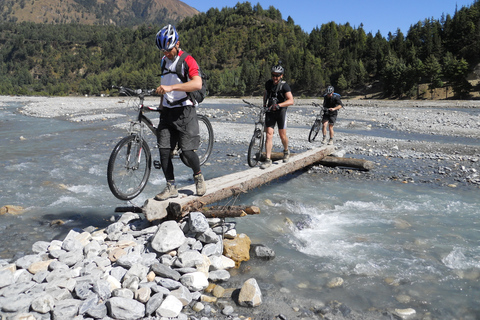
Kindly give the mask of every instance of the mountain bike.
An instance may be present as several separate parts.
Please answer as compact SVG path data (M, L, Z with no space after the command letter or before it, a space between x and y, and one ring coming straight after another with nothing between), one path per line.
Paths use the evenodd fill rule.
M321 111L318 113L309 133L308 140L311 144L314 141L320 130L322 126L322 120L323 116L327 111L328 113L327 109L324 109L320 104L313 102L312 103L313 106L321 108Z
M249 107L260 108L259 118L255 123L255 128L248 149L247 160L250 167L255 167L261 158L265 142L265 114L268 108L261 106L256 105L249 102L245 100L243 100Z
M118 142L111 153L108 163L107 172L107 179L109 187L114 196L121 200L130 200L136 197L142 192L146 185L150 176L152 161L151 150L148 141L154 144L154 148L158 148L156 141L157 128L149 117L144 114L148 112L160 112L159 107L153 106L144 106L144 97L153 95L154 90L130 89L131 88L113 86L113 88L118 89L120 94L124 94L133 100L133 108L138 112L137 119L131 122L128 130L129 134ZM200 131L200 145L196 152L198 154L201 166L205 163L211 154L213 148L214 136L212 125L206 116L197 114ZM172 157L181 159L184 164L190 167L189 163L178 147L172 153ZM153 161L155 169L161 169L160 161Z

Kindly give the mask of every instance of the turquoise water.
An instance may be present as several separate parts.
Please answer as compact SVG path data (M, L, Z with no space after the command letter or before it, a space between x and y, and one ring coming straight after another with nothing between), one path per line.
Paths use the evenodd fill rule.
M480 256L479 189L475 187L452 188L391 181L353 180L340 177L329 179L315 173L301 172L252 191L236 200L235 204L256 205L263 211L260 215L237 219L237 231L248 235L254 243L267 245L275 250L277 258L268 262L248 261L249 272L238 276L250 277L254 275L261 285L280 290L266 290L279 295L287 289L289 296L322 301L338 300L357 310L366 310L373 307L381 309L414 308L419 318L429 314L438 319L476 319L480 313ZM127 204L111 196L106 181L106 166L111 150L126 132L114 128L115 120L77 123L53 119L40 119L23 116L15 111L20 105L9 104L0 109L0 172L3 182L0 186L0 205L19 205L27 210L20 216L0 216L0 258L10 259L16 252L27 251L34 241L61 238L68 228L107 224L116 208ZM234 166L225 160L224 149L239 147L216 144L211 164L202 169L208 178L247 169L244 163ZM163 187L163 176L154 169L148 188L132 203L139 206ZM191 171L180 164L176 166L179 183L190 183ZM328 288L327 283L337 276L345 281L340 288ZM60 218L68 223L61 227L50 227L50 221Z
M478 189L464 190L453 193L449 188L427 188L423 185L367 181L326 181L318 179L314 174L304 173L288 181L262 188L258 194L246 197L245 202L253 202L262 209L261 216L240 220L238 225L256 242L272 244L277 256L262 273L265 280L274 279L276 274L286 272L291 275L293 280L287 283L277 282L278 287L287 286L303 296L318 296L326 301L335 300L346 302L348 306L365 310L371 307L382 308L414 308L419 314L430 312L438 319L464 317L471 318L479 314L480 234ZM334 277L340 277L345 281L341 288L330 289L325 285Z

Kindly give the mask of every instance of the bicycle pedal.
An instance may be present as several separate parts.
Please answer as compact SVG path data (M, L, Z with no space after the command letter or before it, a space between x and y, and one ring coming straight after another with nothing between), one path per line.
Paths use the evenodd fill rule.
M154 160L153 163L155 169L161 169L161 164L159 160Z

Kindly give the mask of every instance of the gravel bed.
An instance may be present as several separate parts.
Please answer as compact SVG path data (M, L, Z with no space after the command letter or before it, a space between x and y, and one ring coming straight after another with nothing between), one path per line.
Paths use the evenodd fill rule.
M399 101L371 100L344 100L345 107L340 111L335 128L335 146L349 157L367 159L375 162L378 169L367 174L356 174L382 180L389 179L404 179L404 181L419 181L447 185L480 185L479 169L480 149L480 100L459 101L443 100L432 101L404 100ZM2 96L0 102L14 100L26 105L19 110L25 115L37 117L55 117L77 122L86 121L96 121L124 117L124 109L132 103L127 97L9 97ZM198 111L208 116L214 128L216 142L225 143L232 146L238 145L242 150L248 145L253 129L253 124L257 117L255 108L244 108L243 99L258 105L262 102L260 97L230 98L214 98L208 97ZM320 99L296 99L294 106L289 107L288 116L288 132L290 148L294 152L301 152L311 148L321 146L319 142L309 143L307 138L311 125L314 121L319 110L311 102L321 103ZM347 170L333 170L319 167L317 171L331 174L336 172L352 177ZM145 104L158 104L158 97L146 97ZM281 143L277 133L274 137L274 148L281 148ZM417 172L412 175L412 164Z

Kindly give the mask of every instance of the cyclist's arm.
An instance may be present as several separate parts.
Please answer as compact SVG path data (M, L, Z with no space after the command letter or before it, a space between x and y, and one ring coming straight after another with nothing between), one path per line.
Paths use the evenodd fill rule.
M291 91L289 91L285 93L285 96L286 100L278 104L279 107L287 107L294 104L294 99L292 94Z
M172 85L161 85L156 89L156 93L160 95L162 95L168 92L175 91L191 92L202 89L202 81L201 77L198 75L193 77L190 81L184 83L180 83Z
M343 104L340 99L335 99L335 103L336 105L333 109L332 107L333 111L336 111L342 108L343 106Z

